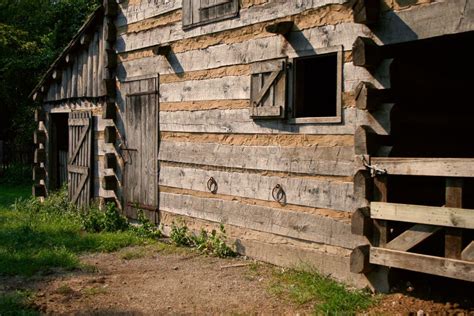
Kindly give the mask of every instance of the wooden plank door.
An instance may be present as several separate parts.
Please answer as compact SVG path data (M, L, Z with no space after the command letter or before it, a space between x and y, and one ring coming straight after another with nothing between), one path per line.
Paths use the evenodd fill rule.
M158 107L159 103L158 88L158 77L154 78L127 82L124 86L124 93L126 94L125 117L124 119L125 131L122 147L122 156L124 157L125 165L124 181L123 185L125 214L131 218L137 218L137 210L142 210L154 224L158 222L158 181L159 175L158 154L159 138L158 140L159 126L159 114Z
M91 198L92 158L92 114L89 110L88 112L70 112L68 121L69 131L68 167L67 165L68 175L68 188L70 201L80 206L88 206Z

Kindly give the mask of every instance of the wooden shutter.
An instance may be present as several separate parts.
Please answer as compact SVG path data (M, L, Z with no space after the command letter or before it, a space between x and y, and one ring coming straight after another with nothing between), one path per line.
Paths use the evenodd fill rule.
M287 78L286 69L286 60L274 60L270 61L260 62L252 65L251 74L251 102L250 115L254 118L284 118L286 111L286 82Z
M183 28L188 28L205 24L237 16L239 11L239 0L183 0Z
M68 171L68 179L69 195L70 201L80 206L85 206L89 205L91 194L91 176L92 154L92 116L91 112L70 112L68 122L69 130Z

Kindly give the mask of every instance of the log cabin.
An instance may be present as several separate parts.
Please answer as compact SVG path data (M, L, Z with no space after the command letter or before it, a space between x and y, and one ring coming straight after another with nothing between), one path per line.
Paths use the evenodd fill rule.
M129 218L136 218L138 210L144 210L149 218L166 229L180 218L192 229L211 228L223 223L239 254L283 266L311 265L321 273L353 286L387 292L389 271L400 269L474 282L474 159L472 95L474 62L468 43L474 43L474 0L105 0L86 22L31 93L38 103L33 195L43 197L67 182L70 200L85 207L92 199L115 203Z

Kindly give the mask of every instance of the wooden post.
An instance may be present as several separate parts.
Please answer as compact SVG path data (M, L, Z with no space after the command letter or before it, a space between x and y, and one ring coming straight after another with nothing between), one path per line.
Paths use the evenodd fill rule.
M462 178L446 178L446 194L445 207L451 207L462 208L463 204L462 202L463 196L463 184L464 182ZM458 228L446 228L445 241L445 257L450 258L457 259L461 259L462 245L462 230Z
M389 233L388 225L386 220L374 220L374 231L373 242L374 246L381 247L385 246L388 241ZM374 178L374 201L387 202L387 176L378 176Z
M354 42L352 51L353 57L353 65L358 66L369 68L375 68L379 64L382 59L382 55L381 48L370 38L361 37L357 37L356 41Z

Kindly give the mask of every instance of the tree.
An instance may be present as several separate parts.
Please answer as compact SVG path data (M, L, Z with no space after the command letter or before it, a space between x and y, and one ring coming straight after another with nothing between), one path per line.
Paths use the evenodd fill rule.
M40 77L72 38L87 17L99 4L98 0L0 0L0 138L16 144L30 144L35 126L33 119L33 102L27 97L38 81Z

